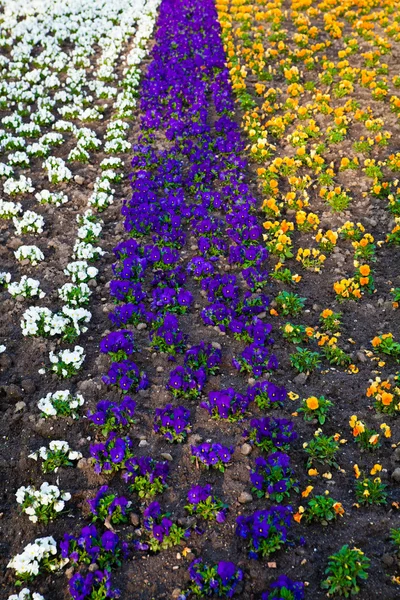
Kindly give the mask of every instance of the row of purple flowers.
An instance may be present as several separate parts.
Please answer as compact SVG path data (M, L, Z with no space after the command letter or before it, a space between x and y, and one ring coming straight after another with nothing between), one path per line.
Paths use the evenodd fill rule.
M232 358L232 367L255 378L267 375L278 366L272 350L271 326L262 320L270 301L263 292L269 275L264 266L268 254L260 241L262 231L254 211L257 203L244 179L245 160L239 156L243 148L238 127L233 118L234 107L216 13L213 0L162 0L152 60L142 83L140 105L142 116L140 141L134 148L131 176L132 196L121 207L127 238L115 248L114 278L110 284L110 293L117 305L108 318L116 329L101 341L100 350L113 360L102 382L116 388L123 396L121 403L104 399L88 417L97 429L97 440L90 448L96 473L121 473L130 490L146 503L143 512L143 535L133 546L138 550L156 552L179 543L193 532L176 524L153 498L166 487L170 465L151 456L135 456L134 445L128 434L138 404L132 396L150 386L147 374L131 357L137 350L135 337L129 327L144 323L149 331L149 343L156 351L166 353L172 362L181 361L170 371L167 387L174 401L154 411L154 430L172 442L183 442L193 427L185 400L201 398L207 381L220 370L222 350L204 341L192 347L178 317L194 309L194 296L201 291L209 303L199 314L204 325L216 327L247 345ZM95 525L88 526L76 537L66 533L61 552L78 567L70 582L70 593L75 600L116 597L110 574L128 555L129 547L114 531L99 532ZM269 417L251 420L245 434L251 442L269 455L258 459L249 477L256 491L280 502L298 487L286 451L296 436L291 421ZM292 520L292 507L278 505L237 518L237 535L246 541L250 558L265 556L294 541L289 532ZM244 420L252 401L262 408L282 406L287 392L266 380L251 386L242 394L231 388L212 392L200 404L213 418ZM231 597L241 584L244 572L229 560L212 566L197 558L189 568L191 580L181 599L191 595ZM131 502L103 486L90 502L93 519L113 524L126 521ZM227 506L214 494L210 485L195 485L188 492L188 512L219 523L225 522ZM192 459L209 468L223 469L231 462L234 449L215 442L207 442L191 447ZM261 598L265 600L282 597L302 600L305 586L282 575ZM196 240L197 255L187 258L188 231ZM164 150L159 144L159 133L165 136ZM99 570L88 569L95 563Z

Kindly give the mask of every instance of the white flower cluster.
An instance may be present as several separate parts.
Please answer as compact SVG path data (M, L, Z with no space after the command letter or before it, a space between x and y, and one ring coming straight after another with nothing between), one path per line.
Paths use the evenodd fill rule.
M79 260L92 261L96 260L101 256L105 254L101 247L82 241L76 240L73 250L73 258Z
M21 323L22 334L25 336L41 336L45 337L50 336L61 335L64 329L67 324L67 320L58 315L54 315L50 309L46 307L41 307L31 306L22 314Z
M22 218L13 217L13 222L16 229L17 235L26 234L37 234L43 232L44 224L45 222L43 216L38 214L33 211L28 210L23 213Z
M98 269L94 267L89 265L86 261L82 260L69 263L64 271L66 275L70 276L73 283L79 283L83 282L85 283L96 277L98 273Z
M0 177L10 177L13 173L13 168L8 165L4 163L0 162ZM1 136L0 134L0 138L1 140ZM1 143L0 141L0 145L1 147Z
M91 243L97 240L101 233L102 229L102 225L93 214L92 210L88 209L83 216L79 215L77 217L77 221L80 226L77 233L77 239L74 246L73 253L73 258L79 260L92 261L96 260L105 254L101 247L96 247Z
M23 314L21 320L21 329L24 336L41 336L46 337L60 335L66 338L70 337L74 338L87 331L86 324L90 322L92 315L90 311L80 307L75 308L65 305L62 309L61 313L53 313L48 307L40 307L30 306ZM9 291L13 283L8 286Z
M21 296L25 298L31 298L36 296L40 298L40 299L44 298L46 294L40 288L40 281L30 278L25 275L24 274L19 282L11 282L8 286L8 291L10 295L14 297Z
M3 187L4 192L9 195L20 195L33 192L34 188L32 185L32 179L28 178L23 175L21 175L19 179L13 179L9 178L4 182Z
M83 347L76 345L72 351L68 349L60 351L58 354L50 350L49 357L50 361L52 364L52 371L61 377L65 378L76 374L84 362L86 355Z
M10 219L18 215L22 210L22 205L19 203L15 203L11 201L5 201L0 198L0 219Z
M44 446L40 447L38 451L27 456L37 461L39 457L43 460L47 460L54 453L60 453L64 454L67 459L71 461L77 461L82 458L82 454L78 451L71 450L68 442L59 440L54 440L49 443L49 447L47 448Z
M53 184L70 181L72 178L72 172L67 168L63 159L58 157L53 156L45 160L42 166L47 173L48 179Z
M7 285L11 280L11 274L8 272L0 272L0 285Z
M65 502L71 499L71 494L68 492L61 492L59 488L55 485L51 485L47 482L43 482L38 490L31 486L23 486L18 489L16 493L16 500L18 504L22 505L23 512L28 515L31 522L36 523L41 519L43 512L49 520L54 514L62 511L65 506Z
M35 194L35 197L40 204L50 204L58 207L68 202L68 198L67 195L61 192L57 193L55 192L51 192L48 190L43 190L40 192Z
M72 284L74 283L66 283L58 290L59 296L68 306L79 306L87 304L89 300L92 293L89 287L86 283Z
M17 151L13 153L8 155L8 164L12 166L19 166L22 168L28 168L30 163L29 157L27 153L25 152Z
M102 230L102 226L93 215L92 210L88 209L83 216L79 215L77 217L77 221L80 226L77 233L77 237L82 240L87 241L92 241L100 236Z
M24 588L18 593L20 594L14 594L8 597L8 600L45 600L43 596L40 594L36 592L31 593L29 589L28 588Z
M110 179L106 176L104 172L101 178L97 178L94 185L94 190L88 200L89 205L96 208L100 212L104 211L107 207L113 204L114 198L114 194L115 190L111 188Z
M36 266L40 262L44 260L44 255L42 251L38 247L34 245L21 245L14 253L15 257L18 261L29 260L32 266Z
M38 407L45 417L62 416L71 416L74 418L78 418L78 410L84 403L84 399L82 395L78 393L74 395L68 390L59 390L53 393L49 393L38 401Z
M49 535L49 537L37 538L34 542L27 545L22 553L17 555L8 563L7 567L15 570L17 575L24 577L38 576L43 562L46 562L46 570L53 571L58 570L68 562L66 559L57 560L57 545L55 539Z

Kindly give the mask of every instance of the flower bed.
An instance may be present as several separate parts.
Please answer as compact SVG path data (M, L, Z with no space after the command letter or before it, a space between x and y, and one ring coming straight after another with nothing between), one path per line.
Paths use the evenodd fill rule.
M9 457L5 493L7 512L5 579L8 593L13 595L18 580L26 586L16 598L85 599L231 597L298 600L359 593L361 597L396 599L396 556L399 546L396 489L398 380L395 376L399 345L387 303L378 303L386 321L384 331L368 318L367 295L387 279L383 241L366 232L363 224L352 225L349 212L336 229L316 231L322 220L318 202L324 201L339 213L358 205L357 190L334 184L335 168L327 163L330 144L343 142L359 108L350 103L342 110L325 94L321 100L314 79L333 86L336 101L359 90L348 69L309 59L323 49L330 57L347 26L355 36L385 52L385 41L360 25L349 9L295 1L289 14L280 5L224 0L215 7L213 0L162 0L150 62L144 70L136 121L125 144L126 120L110 121L104 139L109 153L124 153L133 142L130 182L115 232L108 226L107 244L113 255L101 257L102 248L94 249L98 266L109 264L98 280L104 308L91 314L34 306L24 316L24 329L33 339L15 338L15 349L35 339L41 352L49 351L53 375L37 376L37 358L26 364L22 382L19 358L13 365L8 347L0 353L7 425L20 439L3 438ZM90 297L92 273L80 263L66 269L76 288L64 287L61 297L74 307ZM327 267L339 243L352 240L356 273L331 282ZM327 126L325 148L312 147L323 130L316 107L294 102L313 93L335 123ZM100 231L89 213L78 222L84 243L91 245ZM375 161L364 165L375 177L373 193L380 202L385 188L397 186L379 175ZM69 175L55 156L45 167L51 180ZM156 13L153 4L144 15L144 39L149 36ZM268 89L262 82L282 73L286 90ZM306 32L317 40L321 28L323 43L304 53ZM316 69L308 79L291 63L302 60ZM108 191L95 190L97 212L109 203ZM21 178L4 186L11 194L32 184ZM0 278L17 297L24 296L5 271ZM261 65L265 58L286 57L276 70ZM38 285L20 280L33 297L42 295ZM379 24L393 33L389 7ZM136 90L137 78L128 73L122 87ZM293 259L305 269L301 277L287 269ZM347 49L338 59L354 54L355 42L346 38ZM357 168L357 157L340 163L342 170ZM254 143L246 148L237 117ZM261 193L269 195L262 208L272 220L260 219ZM17 228L37 226L29 214ZM10 216L19 215L18 205L1 208ZM80 147L72 156L84 161L86 148ZM378 151L391 137L375 137ZM396 230L387 239L388 247L396 247ZM301 238L321 244L317 249L304 245ZM382 94L372 85L371 95L376 103ZM294 155L280 142L284 132ZM238 96L241 111L236 111L232 89ZM58 378L71 377L66 390ZM62 212L63 196L53 199ZM351 313L344 299L357 303ZM104 65L102 77L113 77ZM305 128L295 120L309 119ZM82 335L84 347L74 343Z

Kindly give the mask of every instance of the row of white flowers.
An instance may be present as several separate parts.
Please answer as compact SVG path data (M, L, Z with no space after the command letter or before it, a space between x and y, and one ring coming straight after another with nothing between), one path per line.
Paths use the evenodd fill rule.
M91 283L99 271L92 263L102 256L103 250L97 245L103 225L92 211L101 212L114 202L114 185L122 180L121 169L123 163L117 154L129 151L130 145L126 138L129 126L124 120L131 118L136 104L136 92L140 76L139 64L146 54L146 43L152 33L160 0L63 0L43 0L27 3L20 0L9 0L4 7L0 46L9 49L8 56L0 55L0 71L4 77L0 84L0 109L7 107L13 111L0 121L0 152L9 153L0 165L0 177L4 180L3 193L11 198L0 200L0 218L12 221L17 235L40 234L49 219L40 212L49 205L58 209L69 202L68 194L50 187L73 180L73 164L89 162L92 152L102 151L112 156L101 161L99 174L87 202L87 209L77 217L77 233L69 264L63 270L69 280L57 292L64 306L58 311L31 306L24 312L21 323L25 335L61 335L66 338L85 331L92 315L85 308L91 297ZM69 561L60 558L54 537L37 538L7 564L20 580L32 580L36 575L61 569ZM71 495L44 481L39 488L24 486L16 491L17 502L33 522L50 520L63 510ZM59 467L73 466L83 456L65 441L53 440L29 456L40 463L44 473L58 472ZM59 390L39 399L38 407L44 417L71 416L76 419L84 400L82 396L69 390ZM85 350L81 345L73 348L49 353L51 370L63 378L77 373L85 358ZM37 298L42 293L40 283L28 277L13 283L10 273L0 272L0 283L15 295ZM34 267L46 259L39 246L23 244L13 252L17 261ZM42 158L42 167L50 184L48 189L36 190L26 171L36 157ZM108 100L113 103L113 119L107 126L103 139L87 123L103 120ZM45 600L40 594L25 588L7 600ZM39 210L23 210L25 194L34 194ZM65 160L59 158L59 152L70 139L76 141ZM121 74L121 54L130 42L125 66ZM101 48L100 55L92 65L95 45ZM73 50L65 51L64 41L70 42ZM33 51L38 45L41 51L38 55Z

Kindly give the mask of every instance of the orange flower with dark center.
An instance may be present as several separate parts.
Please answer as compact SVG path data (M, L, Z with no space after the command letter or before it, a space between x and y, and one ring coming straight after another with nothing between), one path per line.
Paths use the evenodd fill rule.
M341 503L340 502L336 502L333 506L333 508L335 511L335 513L341 516L345 513L344 509Z

